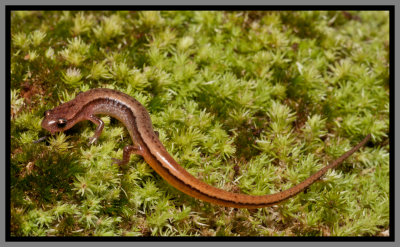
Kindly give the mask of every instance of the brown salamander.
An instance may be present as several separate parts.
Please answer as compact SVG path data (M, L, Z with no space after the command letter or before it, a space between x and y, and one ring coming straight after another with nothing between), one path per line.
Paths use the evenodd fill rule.
M283 201L294 196L305 189L312 184L322 176L330 169L336 167L362 146L370 139L371 135L367 135L361 142L337 159L321 169L297 185L286 190L273 194L258 196L234 193L211 186L194 177L175 161L160 141L157 135L153 129L149 113L137 100L126 94L110 89L101 88L79 93L75 99L60 105L53 109L45 112L42 127L52 133L65 131L69 129L79 122L87 119L97 125L94 136L90 138L90 144L94 143L99 137L103 129L104 124L97 114L107 114L121 121L126 126L134 145L126 146L123 151L123 159L117 163L124 164L128 163L131 154L141 155L144 159L160 176L177 189L193 197L212 203L228 207L245 208L257 208L269 206Z

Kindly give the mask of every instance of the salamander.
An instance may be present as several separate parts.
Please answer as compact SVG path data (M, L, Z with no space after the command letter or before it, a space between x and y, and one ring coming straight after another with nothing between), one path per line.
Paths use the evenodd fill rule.
M215 204L228 207L243 208L259 208L274 205L294 196L305 189L316 181L330 169L335 168L367 142L370 138L372 134L369 134L359 143L340 157L318 171L300 183L286 190L272 194L257 196L230 192L212 186L196 178L188 172L173 159L159 139L157 134L153 129L151 119L149 114L145 107L135 99L124 93L114 90L103 88L100 88L78 93L75 98L56 107L54 109L45 111L43 120L41 126L52 134L65 131L69 129L79 122L84 120L88 120L92 122L97 126L94 136L90 138L89 144L93 144L97 141L104 127L104 122L97 116L101 114L105 114L117 119L126 127L134 144L126 146L123 150L123 159L114 162L121 164L127 164L131 155L134 154L142 156L147 163L164 179L175 188L193 197Z

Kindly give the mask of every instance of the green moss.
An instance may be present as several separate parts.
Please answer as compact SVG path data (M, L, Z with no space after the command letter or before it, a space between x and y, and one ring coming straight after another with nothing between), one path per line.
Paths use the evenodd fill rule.
M114 12L92 11L17 11L11 13L11 235L16 236L305 236L380 236L389 228L389 48L389 26L388 11L301 11L289 12L259 11L244 12L182 11L128 11ZM194 199L178 191L168 184L138 156L133 156L128 166L120 167L112 163L112 158L121 158L123 146L131 143L127 130L117 121L104 115L105 129L96 145L88 146L88 140L96 130L91 122L84 122L39 144L31 143L46 133L40 126L44 111L74 98L77 92L99 87L113 88L133 96L148 109L160 139L174 158L194 176L216 187L231 191L255 195L275 193L295 185L348 150L368 134L372 133L372 143L353 155L334 171L330 171L319 181L302 193L278 205L255 210L224 208Z

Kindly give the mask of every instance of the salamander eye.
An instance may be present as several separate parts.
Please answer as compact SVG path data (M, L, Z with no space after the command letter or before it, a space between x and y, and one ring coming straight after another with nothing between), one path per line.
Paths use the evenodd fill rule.
M57 120L57 126L60 128L65 127L67 123L67 120L62 118L61 118Z
M44 117L48 117L50 114L50 110L46 110L44 113Z

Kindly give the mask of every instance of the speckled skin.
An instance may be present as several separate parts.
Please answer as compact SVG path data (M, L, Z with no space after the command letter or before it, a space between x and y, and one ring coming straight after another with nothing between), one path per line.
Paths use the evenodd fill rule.
M269 206L283 201L299 193L312 184L329 170L337 166L362 146L371 138L369 134L360 143L344 154L339 158L317 172L299 184L287 190L273 194L260 196L256 196L234 193L219 189L209 185L197 179L189 173L175 161L167 151L154 132L149 114L145 108L136 100L127 94L113 90L100 88L87 91L78 94L76 98L53 109L45 112L45 117L42 123L42 127L52 133L64 131L72 127L77 123L84 120L89 120L97 125L95 136L91 138L90 144L95 142L101 133L104 123L95 115L102 114L110 115L120 121L126 126L134 144L133 146L127 146L124 150L124 160L120 163L128 163L130 154L132 153L141 155L150 166L162 177L173 186L179 190L189 195L202 200L223 206L241 208L257 208Z

